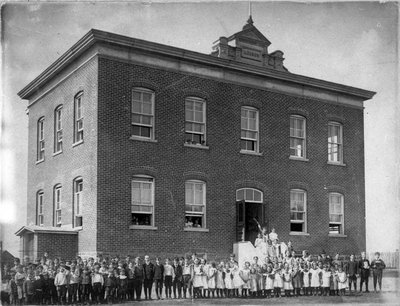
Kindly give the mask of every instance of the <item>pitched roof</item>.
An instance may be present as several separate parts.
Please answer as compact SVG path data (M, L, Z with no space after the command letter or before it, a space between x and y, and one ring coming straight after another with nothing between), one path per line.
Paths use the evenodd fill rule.
M26 232L37 233L44 233L65 234L78 234L78 231L71 228L54 227L44 226L31 225L29 226L24 226L18 230L15 234L15 235L19 236L23 236Z

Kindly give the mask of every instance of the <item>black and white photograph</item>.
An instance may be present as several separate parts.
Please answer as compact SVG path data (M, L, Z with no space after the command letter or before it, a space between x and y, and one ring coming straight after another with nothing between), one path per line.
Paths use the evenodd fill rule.
M0 166L0 223L1 305L162 305L369 304L398 305L400 294L400 196L399 1L165 1L147 1L2 1L0 8L1 33Z

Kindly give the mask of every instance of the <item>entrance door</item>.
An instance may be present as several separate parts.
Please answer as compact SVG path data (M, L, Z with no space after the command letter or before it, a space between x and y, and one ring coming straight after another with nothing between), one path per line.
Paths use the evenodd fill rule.
M237 222L236 230L236 240L239 241L245 241L245 229L246 225L245 220L245 201L244 200L236 202L236 212Z
M246 201L245 208L245 224L246 222L245 231L245 241L249 241L253 243L253 245L255 241L259 232L261 231L260 227L263 222L263 205L258 203L247 203Z
M253 243L253 245L259 231L259 225L264 223L263 196L262 192L256 189L247 188L237 190L236 195L237 203L236 201L237 223L237 241L249 241Z

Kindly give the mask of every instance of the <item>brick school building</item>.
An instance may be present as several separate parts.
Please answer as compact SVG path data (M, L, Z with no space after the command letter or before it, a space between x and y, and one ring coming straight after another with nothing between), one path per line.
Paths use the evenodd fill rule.
M211 258L227 257L237 241L255 241L259 224L269 229L275 228L281 241L291 240L297 250L351 253L365 249L365 207L363 102L373 97L374 92L291 73L284 65L283 51L269 51L270 41L254 26L251 16L242 30L229 37L221 37L215 42L209 55L92 29L55 62L18 93L22 99L28 100L29 134L27 224L16 233L21 239L21 254L36 258L47 252L52 256L72 257L78 254L85 256L125 254L171 256L197 252Z

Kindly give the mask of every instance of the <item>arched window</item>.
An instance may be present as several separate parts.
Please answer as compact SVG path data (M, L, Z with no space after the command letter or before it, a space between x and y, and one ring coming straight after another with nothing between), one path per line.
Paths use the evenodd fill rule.
M333 193L329 193L329 234L344 234L344 198L343 194L331 192Z
M54 116L54 153L57 153L62 152L62 126L62 104L55 109Z
M79 227L83 226L83 218L82 214L83 202L83 180L80 176L73 181L73 213L74 211L73 223L74 227Z
M44 194L43 190L39 190L37 193L36 198L36 207L37 205L36 212L37 210L36 219L36 225L43 226L44 224Z
M298 232L307 233L307 218L306 214L307 204L307 194L305 190L297 189L291 189L290 192L290 232Z
M83 92L80 92L75 96L74 101L74 143L78 143L83 142Z
M291 115L290 118L290 156L298 158L306 158L306 118L298 115Z
M334 163L343 163L343 128L342 124L335 122L329 122L328 125L328 161Z
M134 137L154 139L154 92L148 89L144 88L133 88L132 92L131 113L132 135Z
M54 186L53 194L54 212L54 226L60 227L62 224L62 186L58 184Z
M259 203L263 203L263 193L260 191L256 189L250 188L241 188L243 189L238 189L236 192L236 201L241 201L243 200L247 202Z
M185 100L185 142L189 144L202 145L206 145L206 104L205 100L200 98L194 97L187 97Z
M202 228L206 228L206 183L202 181L196 180L189 180L185 182L185 227Z
M44 117L43 117L39 119L37 123L37 161L43 161L45 156L45 147L44 128Z
M241 109L241 151L259 152L259 115L258 110L252 107L246 106L242 106Z
M134 226L154 226L154 178L149 176L141 175L133 177L131 184L131 191L132 195L131 204L131 224Z

